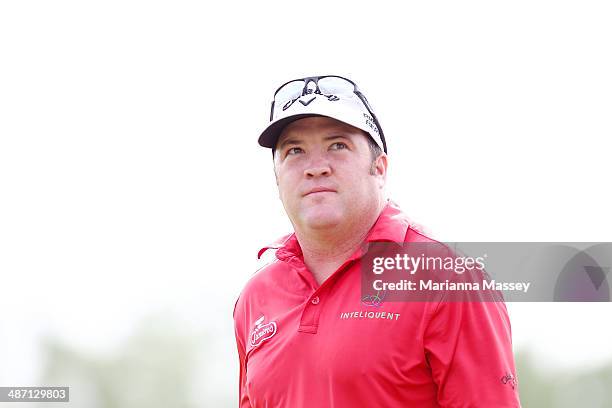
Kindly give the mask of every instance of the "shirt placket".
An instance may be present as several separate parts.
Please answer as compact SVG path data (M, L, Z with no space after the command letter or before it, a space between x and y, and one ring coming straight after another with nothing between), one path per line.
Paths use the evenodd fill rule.
M362 251L358 251L354 255L345 262L326 280L318 287L312 275L304 264L302 273L303 272L309 276L313 285L313 292L307 300L303 310L298 331L303 333L316 334L318 329L319 318L323 308L328 300L331 289L337 279L350 268L352 263L361 256Z

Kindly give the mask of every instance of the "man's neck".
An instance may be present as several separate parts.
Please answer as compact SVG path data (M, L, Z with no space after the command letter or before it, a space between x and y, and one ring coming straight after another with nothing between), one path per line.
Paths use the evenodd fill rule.
M296 235L302 251L305 263L313 275L316 281L320 284L324 281L344 263L357 249L365 239L369 231L376 221L385 206L386 201L382 201L377 210L373 211L367 216L355 219L342 225L334 227L328 230L306 231L298 231L296 228Z

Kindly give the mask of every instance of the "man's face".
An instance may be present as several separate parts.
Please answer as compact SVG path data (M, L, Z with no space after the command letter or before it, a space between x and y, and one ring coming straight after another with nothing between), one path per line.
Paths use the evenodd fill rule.
M280 198L289 217L296 228L323 229L354 222L378 209L385 181L387 162L384 153L373 162L366 134L357 128L328 117L309 117L292 122L284 129L277 143L274 164Z

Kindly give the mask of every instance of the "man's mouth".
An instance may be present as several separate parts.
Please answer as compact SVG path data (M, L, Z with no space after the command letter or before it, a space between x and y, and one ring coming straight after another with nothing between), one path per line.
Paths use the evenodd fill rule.
M327 187L315 187L307 192L307 193L303 195L306 196L314 194L323 193L336 192L335 190Z

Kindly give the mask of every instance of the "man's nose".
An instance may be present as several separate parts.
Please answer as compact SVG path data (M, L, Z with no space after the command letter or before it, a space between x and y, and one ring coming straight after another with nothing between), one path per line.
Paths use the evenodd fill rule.
M331 168L326 160L320 158L317 159L312 161L306 169L304 173L307 178L312 178L324 176L329 176L331 173Z

